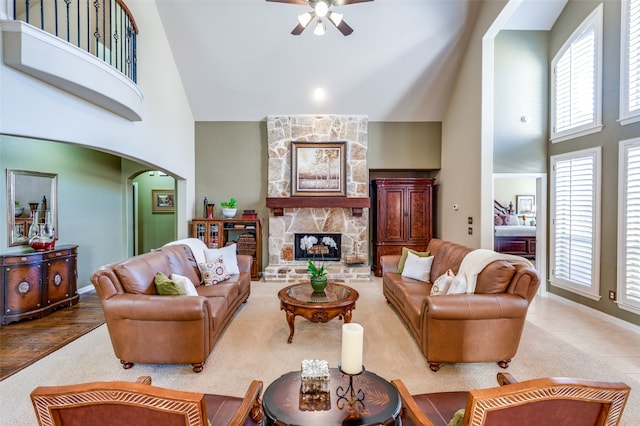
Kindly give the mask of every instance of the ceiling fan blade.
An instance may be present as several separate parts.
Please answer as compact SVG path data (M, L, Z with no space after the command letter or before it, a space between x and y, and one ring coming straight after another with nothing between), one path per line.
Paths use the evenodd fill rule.
M343 20L342 19L338 25L336 25L330 18L329 21L333 23L340 32L345 36L346 36L350 35L353 31L353 29Z
M333 5L338 6L342 6L359 3L374 1L372 0L334 0L333 3ZM269 1L271 0L266 0Z
M292 35L299 35L304 31L306 27L299 23L298 24L291 32Z
M265 0L268 2L277 2L290 4L303 5L307 5L310 3L306 0Z

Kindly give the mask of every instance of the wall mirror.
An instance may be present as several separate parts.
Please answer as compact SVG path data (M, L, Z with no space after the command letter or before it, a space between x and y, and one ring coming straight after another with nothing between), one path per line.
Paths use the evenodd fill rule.
M14 246L28 244L28 230L33 221L34 212L38 212L38 216L44 218L44 211L50 211L56 239L58 235L57 228L57 174L11 169L7 169L7 200L8 246Z

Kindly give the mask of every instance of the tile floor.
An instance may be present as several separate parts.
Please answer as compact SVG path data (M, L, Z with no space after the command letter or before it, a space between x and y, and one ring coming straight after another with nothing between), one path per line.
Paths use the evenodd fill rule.
M536 325L549 331L558 337L584 351L592 354L619 371L640 382L640 327L611 317L553 295L549 295L545 297L536 296L528 312L527 319Z

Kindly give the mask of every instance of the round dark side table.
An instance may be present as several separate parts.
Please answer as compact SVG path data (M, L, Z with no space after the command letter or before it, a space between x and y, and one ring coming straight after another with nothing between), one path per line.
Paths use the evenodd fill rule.
M330 374L329 393L301 394L301 375L299 370L285 374L269 385L263 395L264 425L303 425L308 426L355 425L401 425L401 399L395 388L387 381L371 372L367 371L352 377L353 388L362 399L338 396L337 388L347 389L349 385L349 376L332 367Z

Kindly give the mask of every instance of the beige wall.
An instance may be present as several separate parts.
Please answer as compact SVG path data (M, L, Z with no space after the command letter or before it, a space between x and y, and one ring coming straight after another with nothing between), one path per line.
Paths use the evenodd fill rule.
M240 209L255 209L265 219L264 224L266 228L269 212L265 205L267 194L267 141L266 122L197 122L195 126L195 179L196 183L195 204L195 217L202 217L203 200L206 195L210 203L216 203L216 217L222 216L219 207L220 202L232 196L238 200ZM368 158L369 168L386 169L436 169L440 167L440 123L393 123L369 122L369 139ZM267 241L268 229L263 229L263 265L267 264L268 248Z
M483 2L466 54L462 62L442 127L442 166L440 176L440 186L438 190L438 205L439 229L437 233L444 239L457 242L475 248L479 248L481 239L480 228L475 226L473 236L467 233L468 225L467 218L472 217L475 224L481 221L483 183L488 173L491 182L493 158L486 158L482 145L482 126L483 106L482 102L483 74L483 37L504 6L504 1ZM459 209L454 211L453 205L457 205ZM488 170L483 168L489 162Z

